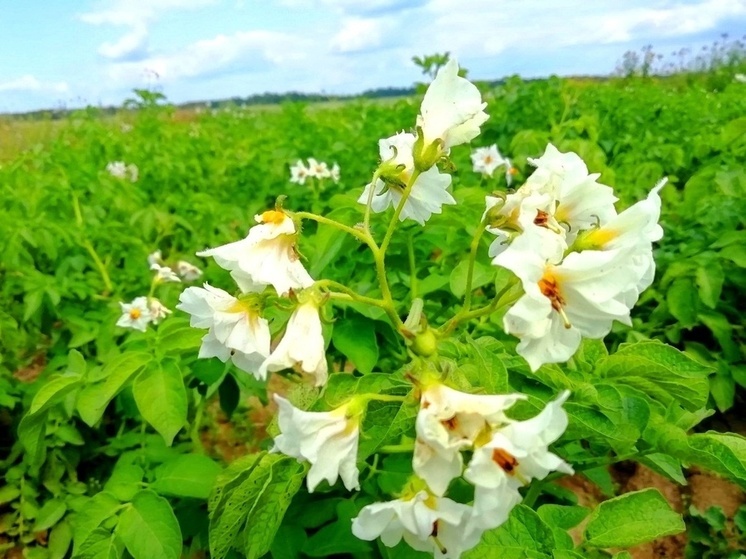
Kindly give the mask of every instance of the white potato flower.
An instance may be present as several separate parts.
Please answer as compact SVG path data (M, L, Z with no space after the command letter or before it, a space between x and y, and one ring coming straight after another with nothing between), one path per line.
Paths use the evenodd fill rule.
M311 465L306 481L309 492L313 492L321 481L325 480L332 486L340 477L347 491L359 490L357 455L359 436L359 415L351 411L346 404L328 412L311 412L298 409L287 400L276 394L274 398L279 407L278 423L281 434L275 438L272 452L279 452L298 459L308 461Z
M208 332L203 338L199 353L200 358L216 357L224 362L231 360L235 366L244 371L257 376L259 368L270 352L271 336L267 320L261 317L257 308L253 305L235 298L223 290L205 283L203 287L189 287L180 294L180 302L176 308L190 314L190 326L198 328L208 328Z
M565 391L556 399L548 403L544 409L533 418L523 421L511 421L494 431L490 440L475 450L463 477L471 483L487 490L500 490L506 493L505 500L510 500L512 494L535 479L544 479L550 472L557 471L572 475L574 471L566 462L548 450L549 445L556 441L564 432L568 425L568 416L562 406L569 397L569 391ZM475 497L475 509L479 510L479 499Z
M496 143L488 147L482 147L478 148L472 152L471 157L474 172L480 173L487 176L492 177L493 173L499 166L507 164L507 160L503 158L498 149Z
M171 282L179 283L182 281L179 277L170 267L161 265L154 262L150 267L151 270L156 272L155 278L158 283Z
M340 180L340 173L341 171L339 165L335 162L332 167L330 171L330 175L334 183L338 183Z
M302 160L298 160L295 165L290 166L290 171L291 175L290 182L296 183L301 185L305 184L305 180L309 175L309 170L304 164Z
M313 299L299 305L290 317L283 337L272 353L264 360L259 370L259 378L265 378L267 373L294 367L298 364L302 371L315 376L315 386L322 386L326 383L328 376L328 368L325 352L325 344L322 332L322 326L317 303Z
M352 533L360 539L370 541L380 537L383 544L389 547L395 547L402 539L415 550L431 553L438 559L458 559L462 553L476 546L483 532L472 522L473 508L444 497L438 497L423 490L411 496L390 501L374 503L364 507L352 522Z
M329 178L332 176L327 164L324 162L320 162L313 158L309 158L308 161L309 176L320 179Z
M621 250L572 252L563 259L565 245L558 234L554 243L551 235L540 234L540 228L532 228L519 235L506 250L496 256L493 263L511 270L522 282L524 294L506 313L503 320L505 331L521 338L516 351L527 360L532 370L538 369L542 364L563 362L569 359L579 347L582 337L602 339L610 330L614 320L630 325L630 306L623 301L623 294L637 281L629 282L630 252Z
M372 183L367 185L357 202L367 204L371 188L375 188L371 205L372 210L377 213L383 212L391 206L396 208L401 201L403 192L414 171L414 162L412 152L416 137L410 133L402 132L391 137L379 140L379 150L382 161L387 162L390 167L400 167L397 177L388 177L388 183L379 178L374 187ZM435 213L441 213L443 204L456 204L455 200L447 190L451 183L452 178L449 174L441 173L436 167L432 167L417 177L401 213L399 217L400 221L411 219L422 225Z
M425 93L417 120L417 126L422 129L425 150L436 141L442 142L442 150L447 150L454 146L469 142L480 134L480 127L489 117L483 110L488 104L482 101L478 88L466 79L458 76L459 67L456 59L450 59L439 71Z
M243 292L257 292L262 290L268 285L272 285L279 295L286 295L290 289L299 289L311 286L314 281L304 267L296 250L297 234L293 221L282 211L270 210L254 217L259 224L251 228L247 237L241 240L197 253L198 256L212 256L218 265L228 270Z
M163 319L172 313L172 311L160 302L158 299L151 297L149 301L149 308L151 315L151 319L153 324L157 324Z
M135 298L131 303L119 303L122 311L122 315L118 320L116 325L124 328L130 328L144 332L146 331L148 325L153 319L147 297L143 296Z
M178 275L185 281L194 281L200 278L203 273L201 269L187 261L181 260L178 261L176 266Z
M463 465L462 450L471 448L480 437L488 436L494 426L507 422L505 411L526 396L519 394L497 395L478 395L461 392L438 383L427 387L422 393L419 410L416 421L416 437L413 465L414 472L425 481L433 492L438 495L443 495L454 478L461 475Z
M597 182L599 174L589 174L585 163L576 153L570 152L566 153L560 152L552 144L548 144L544 154L539 158L528 160L536 169L520 190L550 194L553 198L553 203L547 212L555 221L565 226L571 239L580 230L587 229L599 223L603 223L616 214L614 204L617 200L612 188Z
M152 270L152 266L156 264L161 265L162 263L162 254L160 250L157 250L150 254L149 254L147 258L148 265Z

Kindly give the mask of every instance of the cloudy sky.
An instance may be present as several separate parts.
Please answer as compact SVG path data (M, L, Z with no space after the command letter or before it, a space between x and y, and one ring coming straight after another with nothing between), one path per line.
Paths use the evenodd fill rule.
M652 44L657 51L667 54L684 46L696 49L717 39L722 32L737 38L746 28L746 0L163 0L4 0L0 8L0 112L92 104L120 104L134 87L158 87L174 102L215 99L266 92L302 91L306 92L353 93L376 87L409 86L421 76L411 61L412 56L450 50L475 79L494 79L517 73L526 76L611 73L624 51Z

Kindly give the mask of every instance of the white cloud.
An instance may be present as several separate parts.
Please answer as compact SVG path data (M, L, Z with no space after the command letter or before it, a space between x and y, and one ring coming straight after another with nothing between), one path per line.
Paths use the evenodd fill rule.
M458 11L454 10L452 0L431 0L426 9L433 24L420 27L416 41L420 50L424 47L430 52L449 50L471 56L492 56L509 49L528 51L546 50L548 55L560 48L577 45L621 44L637 41L643 42L689 35L715 29L725 19L746 16L746 0L705 0L695 3L672 2L663 0L647 2L638 1L631 2L574 0L561 3L551 3L544 0L524 0L520 3L509 0L461 0Z
M117 41L103 43L98 51L101 56L114 60L127 60L140 59L146 56L150 24L167 12L200 8L213 4L219 0L109 0L99 5L98 9L80 15L79 19L83 22L98 26L104 25L121 26L129 28Z
M280 64L305 61L308 45L294 35L262 30L256 31L239 32L231 35L219 35L214 38L198 41L176 51L151 56L140 61L112 64L109 69L109 74L112 79L120 83L130 84L142 78L144 72L154 72L164 84L182 79L213 75L235 68L247 71L259 69L271 64Z
M43 82L31 74L26 74L16 79L5 82L0 82L0 92L38 92L61 93L65 93L69 91L69 85L65 82Z
M381 44L385 28L387 24L383 19L350 18L342 22L342 28L330 41L331 49L336 52L345 53L357 52L377 47Z

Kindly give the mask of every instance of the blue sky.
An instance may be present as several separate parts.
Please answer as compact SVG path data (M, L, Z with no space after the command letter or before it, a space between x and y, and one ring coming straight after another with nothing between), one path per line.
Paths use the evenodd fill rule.
M354 93L376 87L407 86L420 79L419 69L410 61L413 55L450 51L475 79L495 79L517 73L525 77L578 74L609 74L625 51L651 44L664 55L685 46L695 50L714 41L724 32L736 38L746 30L746 0L399 0L5 0L0 10L0 112L67 106L121 104L134 87L159 87L172 102L226 98L265 92L301 91L305 92Z

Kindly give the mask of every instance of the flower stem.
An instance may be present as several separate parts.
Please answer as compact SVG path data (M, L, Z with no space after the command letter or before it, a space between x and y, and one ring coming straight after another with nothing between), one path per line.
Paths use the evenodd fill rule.
M383 241L380 248L384 256L389 245L400 216L411 192L414 185L420 175L420 171L415 169L412 174L397 206L390 222Z
M340 283L333 280L324 279L315 282L315 285L322 288L330 288L349 296L349 300L365 303L385 310L387 306L386 301L369 297L360 294ZM332 293L333 296L336 293Z
M408 248L408 252L410 271L410 289L411 297L414 301L418 296L418 294L417 287L418 289L417 271L416 267L414 246L413 241L413 237L409 236L407 239Z
M104 283L105 290L103 295L107 295L113 291L113 285L105 265L97 253L93 245L85 235L84 222L78 198L74 191L71 191L73 209L75 216L76 223L80 229L82 238L82 245L88 253L95 265Z
M462 311L467 312L470 310L472 297L472 288L475 264L480 240L486 228L486 223L482 221L475 232L470 245L470 252L468 264L465 291L465 297Z
M305 212L294 212L292 215L297 218L302 219L310 219L319 223L331 226L349 234L372 247L371 244L375 247L375 243L370 235L358 229L346 225L334 220L309 212Z
M370 185L371 187L369 191L366 206L364 217L363 228L366 232L370 233L370 216L372 208L372 201L375 193L377 181L378 181L380 173L380 169L377 169L373 175Z
M378 448L377 451L378 452L389 454L400 453L406 453L414 451L414 444L400 444L398 445L385 445Z

